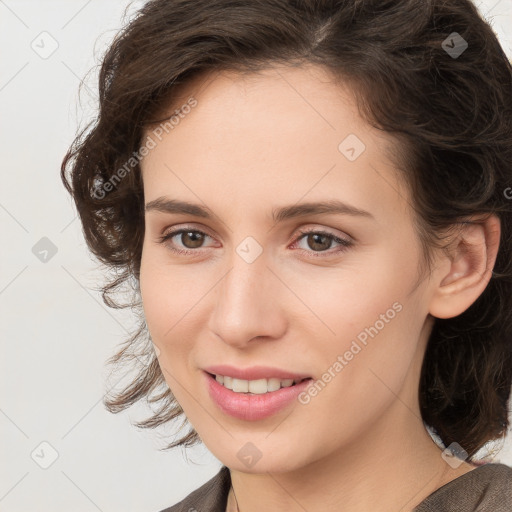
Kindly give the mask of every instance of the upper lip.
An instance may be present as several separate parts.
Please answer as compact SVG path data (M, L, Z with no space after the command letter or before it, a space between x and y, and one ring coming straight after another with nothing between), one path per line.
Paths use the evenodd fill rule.
M228 365L215 365L203 368L204 371L216 375L228 376L231 377L244 380L252 380L276 378L281 380L285 379L302 380L310 377L309 375L289 372L289 371L277 368L264 366L255 366L247 368L238 368Z

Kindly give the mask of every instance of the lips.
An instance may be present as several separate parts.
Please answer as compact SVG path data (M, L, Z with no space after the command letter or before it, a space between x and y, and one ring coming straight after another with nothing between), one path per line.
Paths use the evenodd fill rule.
M220 411L235 418L247 421L256 421L271 417L281 411L292 406L295 401L298 405L297 397L306 390L308 386L313 385L313 380L310 378L288 387L284 387L272 392L268 392L263 394L256 394L235 392L223 386L208 372L202 372L205 385L211 400L213 401Z
M243 380L252 380L276 378L280 380L289 379L298 381L312 377L310 375L303 373L295 373L279 368L264 366L255 366L247 368L238 368L228 365L216 365L203 368L204 371L214 376L217 375L227 376Z

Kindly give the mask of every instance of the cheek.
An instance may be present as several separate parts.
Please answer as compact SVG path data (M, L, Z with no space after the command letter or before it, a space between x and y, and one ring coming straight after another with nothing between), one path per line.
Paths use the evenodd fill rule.
M160 284L158 266L153 264L151 260L151 256L148 250L144 248L142 254L140 272L140 289L145 319L154 341L160 337L157 334L159 322L163 317L162 313L166 309L164 289Z
M201 321L200 316L204 314L205 296L212 285L209 279L201 279L191 265L170 265L165 256L165 252L158 248L144 248L142 256L140 274L140 289L145 319L153 342L160 351L159 361L169 367L179 361L183 364L183 358L189 357L197 337L198 326L203 325L205 321Z
M187 362L191 354L192 344L191 328L186 313L188 309L186 297L188 287L184 287L177 282L176 273L165 272L161 262L156 261L150 251L146 251L142 257L140 273L140 288L145 320L158 357L159 366L170 390L181 405L187 403L187 395L183 390L183 383L187 381L185 373L188 366Z
M397 253L382 251L363 266L359 266L346 270L335 279L315 280L314 293L308 293L308 305L322 321L323 325L315 320L315 324L325 334L321 336L323 342L307 348L308 356L312 361L322 361L324 367L318 370L334 373L336 382L331 389L337 393L342 392L343 399L353 404L362 399L373 403L385 400L391 395L389 389L397 391L403 382L416 351L424 314L420 292L409 295L417 276L414 261L409 257L400 258ZM381 390L376 392L375 385Z
M170 273L166 268L164 262L160 261L159 252L145 245L142 254L140 273L140 289L145 318L154 343L161 348L166 339L170 337L180 317L181 309L178 304L183 304L188 289L180 285L176 280L176 272Z
M349 262L343 264L337 272L331 272L326 269L321 269L307 278L299 275L291 276L287 282L293 283L293 289L297 296L303 299L308 308L305 316L317 329L317 336L323 332L326 340L338 341L342 345L359 334L364 333L360 338L364 339L365 329L377 324L377 329L384 332L390 323L394 323L398 310L405 299L411 277L395 265L386 265L383 261L384 255L380 254L373 258L360 259L355 265ZM373 260L379 260L379 265Z

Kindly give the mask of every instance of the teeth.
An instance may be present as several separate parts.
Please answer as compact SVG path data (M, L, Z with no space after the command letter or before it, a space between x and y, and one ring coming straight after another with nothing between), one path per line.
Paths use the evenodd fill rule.
M268 391L276 391L281 388L281 383L279 379L275 378L270 378L272 379L268 379L267 384Z
M249 392L249 381L235 378L233 378L232 383L232 390L236 392L241 392L245 393Z
M278 390L282 387L289 387L301 381L301 379L294 380L292 379L285 379L281 380L276 378L252 380L246 380L234 378L228 376L216 375L215 378L221 385L235 392L242 393L262 394Z

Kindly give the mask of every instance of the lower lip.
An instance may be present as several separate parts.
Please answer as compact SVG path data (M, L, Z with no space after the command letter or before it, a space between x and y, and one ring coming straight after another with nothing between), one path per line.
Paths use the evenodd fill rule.
M300 393L304 391L313 380L308 379L292 386L280 388L279 390L262 394L249 394L233 392L216 381L209 373L203 372L207 380L208 391L211 398L223 412L236 418L248 421L254 421L266 418L280 411L294 401Z

